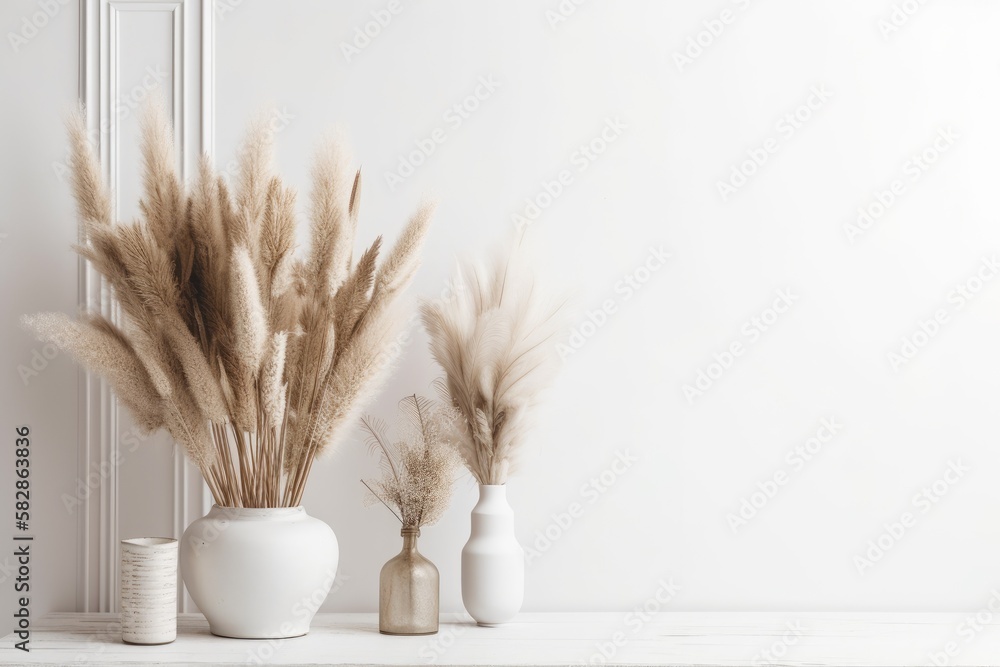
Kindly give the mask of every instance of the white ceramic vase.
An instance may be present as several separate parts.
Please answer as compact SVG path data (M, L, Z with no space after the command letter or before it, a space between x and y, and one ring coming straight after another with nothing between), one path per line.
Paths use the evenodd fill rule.
M471 515L471 535L462 552L462 598L467 611L481 625L489 626L501 624L511 620L521 609L524 591L524 551L515 537L513 511L506 500L506 485L479 485L480 498Z
M176 639L177 577L178 543L171 538L135 538L121 540L120 599L122 638L125 643L151 645L170 643Z
M334 583L339 557L338 543L332 530L323 522L306 514L303 507L285 508L224 508L217 505L206 516L193 522L184 533L180 547L181 575L192 598L207 619L213 634L227 637L253 639L296 637L308 633L311 621Z

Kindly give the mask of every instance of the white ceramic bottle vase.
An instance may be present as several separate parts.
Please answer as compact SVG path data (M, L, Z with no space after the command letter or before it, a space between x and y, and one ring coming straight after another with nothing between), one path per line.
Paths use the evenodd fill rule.
M479 485L480 498L471 515L471 535L462 552L462 597L467 611L481 625L489 626L501 624L511 620L521 609L524 591L524 553L515 536L512 509L506 500L506 485Z
M149 645L172 643L176 637L178 542L171 538L135 538L121 540L120 599L122 638L125 643Z

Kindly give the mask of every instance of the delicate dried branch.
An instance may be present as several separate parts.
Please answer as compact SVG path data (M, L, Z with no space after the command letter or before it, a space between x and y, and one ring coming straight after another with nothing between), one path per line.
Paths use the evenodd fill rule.
M400 400L401 417L397 431L399 439L391 443L381 422L368 418L362 419L362 424L369 437L369 447L379 452L383 473L380 480L362 480L373 496L387 506L406 528L416 528L432 524L440 518L449 503L454 476L458 466L455 444L450 440L454 432L452 425L455 415L449 410L426 398L413 395Z

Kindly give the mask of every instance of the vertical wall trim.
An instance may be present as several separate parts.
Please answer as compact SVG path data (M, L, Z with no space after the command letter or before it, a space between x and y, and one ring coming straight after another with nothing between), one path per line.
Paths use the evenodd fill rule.
M201 152L213 150L214 132L214 3L210 0L80 0L79 98L86 108L87 128L103 163L104 174L114 193L113 212L120 210L120 134L117 120L119 96L121 92L120 71L122 19L124 12L165 12L170 14L172 112L180 178L187 180ZM117 611L118 601L119 499L119 426L117 401L105 381L83 370L78 378L79 398L78 425L79 436L77 464L79 480L87 480L92 469L102 470L101 488L80 499L77 530L78 561L76 598L78 611ZM190 513L209 504L199 475L178 450L173 471L173 524L178 536L194 517ZM81 258L78 265L78 299L81 309L99 312L116 322L121 318L101 277ZM182 611L190 607L187 596L181 595L179 604Z
M99 98L99 92L95 90L95 83L100 80L98 73L100 59L99 40L95 38L99 20L99 6L94 2L79 0L80 27L79 78L78 93L80 101L90 110ZM91 594L92 588L89 584L91 577L90 504L88 495L78 508L77 543L78 544L76 606L79 611L91 611ZM78 427L80 432L78 454L78 479L85 479L90 466L91 440L91 389L93 379L90 373L82 369L78 373L79 404L78 415ZM89 304L92 272L84 258L78 258L78 303L82 306ZM88 129L93 129L95 119L93 114L88 114Z
M210 156L214 157L215 153L215 32L216 25L215 14L215 0L202 0L201 29L201 135L200 139L201 151Z
M86 482L93 470L108 470L98 493L85 494L78 509L78 532L80 551L77 592L78 607L88 611L113 610L117 601L116 567L117 553L117 477L113 466L101 467L102 463L115 460L118 450L116 401L106 383L96 375L80 371L80 450L78 456L78 478ZM94 0L80 0L81 35L79 96L87 111L86 121L89 134L101 156L106 178L111 179L112 175L108 143L102 134L107 116L111 83L108 70L109 45L104 40L107 12L102 4ZM114 314L103 279L81 258L78 265L78 297L81 308L114 318Z

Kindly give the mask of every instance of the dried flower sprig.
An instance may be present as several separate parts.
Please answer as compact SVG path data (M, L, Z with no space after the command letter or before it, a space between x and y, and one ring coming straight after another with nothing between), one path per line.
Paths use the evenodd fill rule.
M362 418L362 425L368 436L367 441L370 451L379 453L382 476L380 480L362 480L374 500L382 502L406 528L418 528L435 523L445 511L451 495L452 485L459 461L452 441L454 414L443 406L419 395L411 395L400 401L401 418L396 430L397 439L391 440L385 422L369 417Z
M404 321L395 305L413 276L434 206L424 204L411 219L384 261L380 262L381 236L354 263L352 256L359 209L361 176L334 140L322 144L313 172L311 245L306 259L295 256L295 193L270 172L272 136L267 123L253 123L241 152L234 192L204 157L194 187L187 193L177 173L171 126L162 108L153 105L141 119L144 193L140 221L117 225L100 164L89 144L83 109L68 122L74 190L85 239L76 249L109 283L124 318L120 324L93 313L77 321L59 313L24 317L24 326L73 354L87 368L105 377L143 430L166 428L199 467L219 506L268 507L299 505L312 464L377 389L394 356L393 338Z
M516 456L526 437L529 417L553 374L557 361L555 341L564 328L565 304L547 294L535 280L533 267L528 264L519 243L505 255L499 255L489 264L467 263L459 268L458 281L467 287L448 302L424 302L421 307L422 321L429 335L432 355L444 371L442 392L461 417L457 422L456 446L466 466L480 484L491 485L505 484L516 463Z

